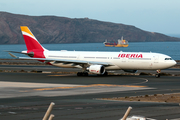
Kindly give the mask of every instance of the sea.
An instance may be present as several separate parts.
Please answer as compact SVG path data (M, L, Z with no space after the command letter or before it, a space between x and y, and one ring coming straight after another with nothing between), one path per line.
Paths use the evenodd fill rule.
M152 52L165 54L170 56L175 60L180 60L180 42L129 42L129 46L125 48L126 47L105 47L103 43L77 43L59 44L42 44L44 48L48 49L49 50L53 50L58 51L62 50L75 51L97 51L119 52L121 51L126 52ZM26 50L26 48L25 44L9 44L7 45L0 45L0 59L14 59L5 51L21 51ZM19 54L15 54L20 57L24 57L26 55Z

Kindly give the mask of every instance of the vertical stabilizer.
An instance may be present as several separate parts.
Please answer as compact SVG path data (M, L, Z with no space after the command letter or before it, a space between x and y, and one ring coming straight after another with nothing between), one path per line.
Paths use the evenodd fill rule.
M23 35L26 46L28 51L34 51L35 50L42 51L46 50L38 41L27 26L22 26L20 27Z

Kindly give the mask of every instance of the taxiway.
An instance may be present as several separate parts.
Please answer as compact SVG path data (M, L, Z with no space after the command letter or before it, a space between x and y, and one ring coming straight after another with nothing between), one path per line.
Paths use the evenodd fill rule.
M121 118L129 106L132 106L133 108L130 115L142 115L147 117L156 119L160 120L171 119L175 119L180 118L179 114L180 112L180 107L178 103L171 103L135 102L116 101L112 101L98 100L97 98L121 97L132 96L137 96L151 94L156 94L175 93L180 92L179 86L180 84L180 77L172 76L163 76L160 78L156 78L153 76L144 75L137 76L119 75L105 76L107 77L101 76L92 75L85 77L78 77L74 74L56 74L48 73L50 74L38 73L0 73L0 119L5 120L37 120L42 119L51 101L56 103L52 112L55 116L54 120L117 120Z

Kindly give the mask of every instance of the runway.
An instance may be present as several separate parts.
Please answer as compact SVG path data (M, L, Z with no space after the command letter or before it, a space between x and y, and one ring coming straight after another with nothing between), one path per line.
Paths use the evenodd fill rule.
M17 80L9 81L7 83L7 80L2 78L0 82L1 86L0 89L1 93L0 94L0 98L6 98L19 97L38 96L48 97L53 96L65 96L74 95L91 94L95 93L95 94L99 93L103 93L121 91L129 91L138 90L155 89L146 86L138 85L128 85L128 83L123 83L122 85L112 84L105 84L91 83L81 82L73 84L69 84L71 79L76 77L77 80L77 78L74 74L73 76L71 75L45 75L45 76L50 78L51 82L54 79L56 79L64 76L63 81L69 81L63 84L62 85L61 80L57 81L59 83L34 83L30 81L28 82L27 78L24 82L17 82ZM139 84L147 82L147 80L142 78L141 79L133 78L138 80L134 83L131 84ZM34 76L36 74L31 74L31 77L28 77L28 79L35 80L38 77ZM102 78L103 77L95 78L94 76L89 79L102 79ZM11 74L11 78L13 76L16 76L16 74ZM88 79L89 78L79 78L83 80ZM31 73L28 73L27 76ZM103 79L107 79L108 78L103 78Z
M133 108L130 115L142 115L147 117L156 119L160 120L164 119L173 119L180 118L179 114L180 110L179 104L175 103L170 103L136 102L112 101L98 100L97 98L121 97L130 96L144 95L149 94L156 94L175 93L180 92L180 77L167 76L163 76L160 78L156 78L153 76L129 76L125 75L101 76L91 75L87 77L78 77L74 74L58 74L28 73L0 73L0 120L37 120L42 119L51 101L56 103L52 112L55 116L54 120L117 120L122 117L129 106L132 106Z

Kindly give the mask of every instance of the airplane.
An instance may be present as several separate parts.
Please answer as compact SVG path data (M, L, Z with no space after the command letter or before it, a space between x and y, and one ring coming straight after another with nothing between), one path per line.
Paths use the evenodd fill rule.
M170 56L164 54L147 52L121 52L123 51L117 52L99 52L89 51L91 52L85 51L69 51L65 50L57 51L51 51L44 48L35 37L28 27L26 26L21 26L22 35L23 35L27 50L19 52L13 51L7 51L11 56L16 58L19 59L24 59L37 60L53 66L68 68L78 68L82 69L82 72L78 72L76 76L88 76L88 73L91 73L99 75L108 75L107 71L110 70L122 70L126 72L129 72L134 73L138 71L136 70L157 70L157 74L155 75L157 78L161 76L160 75L161 69L166 69L171 67L175 65L177 61L173 60ZM24 54L30 56L28 57L18 57L11 53L19 53Z

